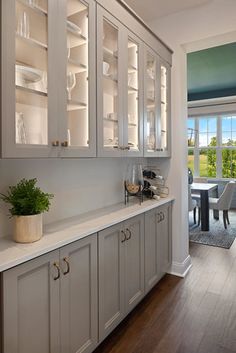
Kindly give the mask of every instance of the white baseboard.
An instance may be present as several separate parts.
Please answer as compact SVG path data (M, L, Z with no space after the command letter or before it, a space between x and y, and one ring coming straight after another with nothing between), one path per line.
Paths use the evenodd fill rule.
M170 274L184 278L185 277L192 266L191 258L189 254L188 257L181 263L180 263L173 261L168 272Z

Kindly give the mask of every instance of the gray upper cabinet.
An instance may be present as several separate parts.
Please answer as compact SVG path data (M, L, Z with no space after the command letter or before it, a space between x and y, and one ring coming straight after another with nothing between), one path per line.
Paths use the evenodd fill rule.
M2 128L1 131L1 153L2 157L41 157L56 156L57 152L53 150L51 142L57 139L57 125L56 121L57 111L57 100L55 92L57 92L57 72L51 68L55 67L56 57L56 53L54 41L54 35L56 32L56 23L53 17L57 10L57 2L50 0L40 1L40 6L29 5L26 1L16 0L11 0L7 1L1 1L1 30L2 36L1 47L2 45L1 58L2 86L1 90L2 96L1 119Z
M171 89L170 84L170 68L169 64L162 60L160 58L152 49L145 45L144 56L144 157L171 157L171 133L170 110L170 93Z
M9 270L3 273L3 353L56 353L61 352L65 353L92 352L97 344L97 323L98 319L97 298L97 235L92 235L62 248Z
M118 2L114 0L67 0L63 1L49 0L30 1L26 0L1 1L1 102L1 158L71 157L138 157L142 156L167 157L171 156L170 107L170 77L171 51L160 41L137 19Z
M94 0L67 0L58 2L59 11L58 16L58 35L59 39L58 52L58 58L57 62L60 67L58 74L60 78L61 85L58 86L59 94L58 110L59 124L59 155L62 157L96 157L96 151L96 57L95 4Z
M158 132L157 151L160 157L171 157L171 84L170 65L163 60L160 60L159 71L160 82L161 92L160 98L161 98L160 104L159 117Z
M34 3L23 0L1 1L2 49L1 65L2 75L2 109L1 113L2 135L2 157L75 157L96 156L96 92L94 83L96 70L95 65L95 2L91 0L69 0L65 1L41 0Z
M120 22L103 8L99 6L97 8L97 107L98 129L98 156L143 156L143 118L142 89L142 42L133 34Z
M128 312L132 310L142 298L144 294L144 215L140 215L100 232L98 236L99 242L99 340L103 340L118 324Z

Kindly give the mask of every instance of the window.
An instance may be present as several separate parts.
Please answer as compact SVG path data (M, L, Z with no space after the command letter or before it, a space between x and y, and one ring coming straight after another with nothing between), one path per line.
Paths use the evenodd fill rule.
M236 178L236 114L232 115L225 115L201 117L190 117L188 120L188 167L192 170L194 175L196 176L212 178L218 177L229 178Z

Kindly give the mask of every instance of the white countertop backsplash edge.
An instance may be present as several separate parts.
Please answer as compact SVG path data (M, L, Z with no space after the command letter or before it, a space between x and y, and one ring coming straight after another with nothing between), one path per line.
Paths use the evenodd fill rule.
M173 197L169 196L158 201L154 200L146 200L141 204L131 202L126 206L122 203L94 211L81 215L76 216L50 224L45 226L43 238L34 243L26 244L22 244L16 243L9 237L0 238L0 272L4 271L25 262L54 250L58 249L66 245L121 222L150 210L161 206L167 203L174 201Z

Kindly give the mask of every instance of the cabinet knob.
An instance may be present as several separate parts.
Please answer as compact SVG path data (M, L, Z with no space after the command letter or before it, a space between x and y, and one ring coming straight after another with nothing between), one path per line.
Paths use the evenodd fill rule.
M130 230L130 229L127 228L126 231L128 234L127 239L126 237L127 240L131 239L132 234Z
M58 147L59 145L59 141L57 140L53 141L52 142L52 146L54 147Z
M61 141L61 146L64 147L68 147L68 141L63 141L62 143Z
M126 233L122 230L121 229L121 234L125 235L124 236L124 237L121 241L121 243L123 243L127 240Z
M70 267L69 260L66 256L65 258L64 256L63 261L66 265L66 269L67 270L63 271L63 275L65 275L69 273L70 271Z
M163 151L163 148L156 148L156 151L161 152Z
M124 150L125 149L126 150L130 150L130 146L125 146Z
M57 275L53 278L55 281L59 279L60 277L60 268L58 263L56 262L54 262L53 265L54 267L57 271Z

